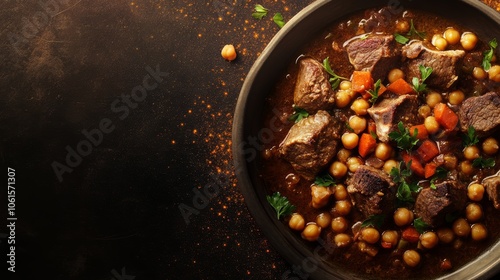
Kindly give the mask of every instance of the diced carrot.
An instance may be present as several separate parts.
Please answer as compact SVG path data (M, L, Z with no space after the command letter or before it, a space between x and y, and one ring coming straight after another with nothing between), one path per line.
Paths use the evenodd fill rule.
M425 178L427 179L431 177L435 174L437 168L437 164L434 163L434 162L430 162L426 164L424 170L425 168Z
M382 247L386 249L388 249L392 248L392 243L384 241L382 241L381 244Z
M396 94L401 95L415 93L415 92L412 86L402 78L400 78L388 85L387 90L388 90Z
M427 138L428 138L428 132L424 124L419 125L411 126L409 130L411 135L415 134L414 133L414 130L417 129L417 137L419 140L423 140Z
M406 240L411 243L415 243L419 241L419 237L420 235L417 230L412 226L410 226L403 230L402 234L402 238L405 240Z
M437 145L433 140L428 139L424 140L417 150L417 152L421 160L425 162L429 162L430 161L439 154L439 150Z
M433 113L434 111L434 116L437 122L447 131L451 131L455 128L458 123L458 117L454 111L449 108L446 104L442 103L438 103L434 108Z
M383 94L387 89L387 87L386 87L382 84L380 84L380 87L378 93L379 96Z
M367 132L370 134L376 135L376 124L374 120L373 119L369 119L368 121L367 128Z
M352 86L353 91L356 92L361 93L365 93L366 90L369 90L373 88L373 84L374 84L371 72L367 71L354 71L351 78Z
M375 150L377 144L376 140L371 134L367 133L363 133L359 140L358 149L359 154L363 157L365 157L369 154Z
M403 151L401 153L403 160L406 164L411 161L410 169L417 175L421 177L423 177L425 176L425 172L424 168L420 162L420 160L418 156L416 155L406 153L408 152Z

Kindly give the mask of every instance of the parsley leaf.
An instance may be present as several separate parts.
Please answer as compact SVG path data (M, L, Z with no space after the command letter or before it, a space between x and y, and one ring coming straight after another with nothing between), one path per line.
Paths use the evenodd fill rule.
M294 114L292 114L289 118L290 121L295 121L293 122L297 123L301 120L308 117L309 115L309 114L306 110L296 106L294 106Z
M420 218L418 218L414 220L413 224L416 230L421 234L428 228L431 227Z
M397 33L394 34L395 41L399 43L404 45L408 43L411 40L402 35Z
M390 176L391 176L394 182L398 184L398 188L396 194L397 199L402 202L413 203L415 202L414 198L412 194L420 191L421 187L414 183L409 183L405 180L412 175L412 173L410 168L411 164L411 159L406 165L402 162L400 162L398 167L393 167L390 172Z
M415 35L423 39L425 38L426 34L425 32L421 32L417 31L414 25L413 20L412 18L410 21L410 31L406 34L409 36L413 36Z
M287 198L283 196L278 192L277 192L272 195L273 196L266 195L267 200L274 209L276 212L278 220L282 217L292 214L295 209L295 206L291 204Z
M486 51L483 53L483 57L482 66L485 71L488 71L491 67L491 61L493 57L495 49L499 46L498 45L496 38L494 38L489 42L490 50Z
M320 186L327 187L335 185L336 183L334 179L331 175L327 174L319 176L316 176L314 184Z
M490 158L484 159L483 157L479 157L479 158L474 159L472 163L472 166L478 168L490 168L495 166L495 162L494 158Z
M273 20L281 29L285 24L285 22L281 13L277 13L273 16Z
M252 13L252 17L259 20L266 16L268 12L268 9L264 8L262 5L258 4L256 4L254 8L254 12Z
M328 57L323 60L323 67L325 70L331 77L329 80L330 83L332 87L332 90L334 90L339 86L341 79L346 80L348 79L335 74L330 65L329 61L329 57Z
M362 222L361 227L369 227L371 226L375 228L380 228L384 224L386 217L387 216L383 214L380 214L376 215L372 215Z
M419 69L421 74L421 78L413 77L412 82L413 88L414 88L416 92L423 92L427 90L427 87L425 83L424 83L427 78L432 74L433 69L430 67L426 67L422 65L419 65Z
M411 164L411 160L405 165L404 161L399 162L399 166L397 167L393 167L391 170L389 175L390 175L395 183L399 183L404 182L406 178L411 176L412 173L410 168Z
M469 126L467 132L467 134L462 135L462 138L464 147L472 146L478 143L479 141L478 137L477 137L475 129L473 126Z
M436 171L430 182L430 188L432 189L436 189L435 181L439 179L447 178L446 177L448 173L448 170L443 167L438 167L436 170Z
M398 124L398 129L389 133L389 135L390 139L396 142L398 148L402 149L403 150L410 151L418 142L419 141L417 137L418 133L418 129L414 129L414 131L413 135L411 134L408 128L404 127L403 123L400 121Z
M381 84L381 79L378 79L376 83L374 85L374 89L372 90L368 90L368 94L369 93L371 97L369 101L370 102L373 104L376 102L379 96L379 92Z

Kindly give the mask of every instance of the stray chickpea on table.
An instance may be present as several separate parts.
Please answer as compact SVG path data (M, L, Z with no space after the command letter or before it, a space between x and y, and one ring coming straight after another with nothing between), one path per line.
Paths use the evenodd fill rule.
M232 61L236 59L237 55L235 48L232 44L228 44L224 46L221 52L222 57L227 60L230 61Z

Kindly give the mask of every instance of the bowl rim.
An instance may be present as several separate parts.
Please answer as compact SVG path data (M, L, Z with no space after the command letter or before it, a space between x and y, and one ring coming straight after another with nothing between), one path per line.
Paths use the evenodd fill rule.
M276 218L271 208L262 198L254 187L248 169L248 165L251 161L245 156L245 147L248 143L245 138L245 118L248 108L248 100L252 91L253 85L258 74L262 69L264 62L269 59L281 41L288 35L294 31L304 18L310 17L319 9L331 4L343 0L316 0L301 10L277 32L253 64L244 81L235 108L232 130L232 148L235 173L239 187L249 211L266 238L269 239L270 243L288 263L294 267L298 265L304 267L312 264L311 272L306 269L307 278L320 279L334 276L340 279L346 274L332 272L330 266L327 270L323 264L317 262L316 247L311 253L311 249L304 250L305 247L289 229L284 227L283 223ZM464 265L457 270L435 279L466 279L487 279L500 272L500 239L476 259ZM460 2L478 11L500 25L500 13L482 2L475 0L457 0ZM497 259L488 258L488 253L494 251L498 255ZM361 279L352 274L350 279ZM333 18L332 23L339 18ZM383 3L388 1L377 1Z

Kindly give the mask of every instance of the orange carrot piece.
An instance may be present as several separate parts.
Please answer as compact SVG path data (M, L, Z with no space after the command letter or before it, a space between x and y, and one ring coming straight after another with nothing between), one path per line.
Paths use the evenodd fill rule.
M411 243L415 243L419 241L419 237L420 235L417 230L412 226L410 226L403 230L402 234L402 238L405 240L406 240Z
M373 79L371 75L371 72L367 71L354 71L351 78L352 86L353 91L356 92L361 93L365 93L366 90L369 90L373 88L373 83L374 85Z
M409 130L411 135L415 134L414 133L414 130L417 129L417 139L422 140L428 138L428 132L424 124L419 125L411 126Z
M433 112L437 122L447 131L451 131L455 128L458 123L458 117L454 111L449 108L446 104L442 103L438 103L434 108Z
M358 151L359 153L363 158L375 150L377 144L376 140L371 134L367 133L363 133L359 141L358 147Z
M425 178L427 179L431 177L436 173L437 166L438 165L433 162L430 162L426 164L424 168L425 170Z
M376 124L374 120L373 119L369 119L368 121L367 130L368 133L374 135L376 135Z
M388 90L396 94L401 95L415 93L415 92L412 86L402 78L400 78L388 85L387 90Z
M404 162L407 164L411 161L410 170L411 168L412 172L421 177L423 177L425 176L425 172L424 168L420 162L420 160L418 156L416 155L411 155L406 152L403 151L401 154Z
M417 153L422 161L427 162L431 161L432 159L438 155L439 155L439 150L437 145L434 141L427 139L422 142L422 143L418 149L417 148Z

